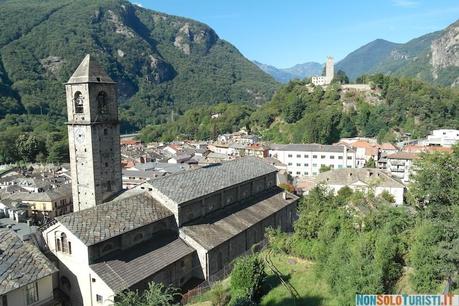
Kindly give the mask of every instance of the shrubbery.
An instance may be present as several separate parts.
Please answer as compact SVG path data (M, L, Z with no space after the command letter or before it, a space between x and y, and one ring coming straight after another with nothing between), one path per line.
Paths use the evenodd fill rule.
M266 277L265 265L262 259L257 255L252 255L248 256L242 257L235 262L230 281L231 287L231 298L230 305L232 306L241 305L256 305L262 294L262 284Z

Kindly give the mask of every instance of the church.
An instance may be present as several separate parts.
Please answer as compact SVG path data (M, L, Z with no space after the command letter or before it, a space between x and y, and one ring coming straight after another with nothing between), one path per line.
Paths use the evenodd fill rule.
M91 56L87 55L66 84L69 142L74 213L57 217L42 228L43 238L49 250L58 261L59 271L58 281L60 289L68 295L73 305L112 305L117 295L125 290L144 290L150 281L159 282L179 288L197 280L209 279L239 256L250 250L252 246L264 239L265 230L269 227L290 231L296 218L298 197L279 188L276 181L276 168L255 157L248 157L154 179L129 190L122 190L120 152L120 141L116 84Z

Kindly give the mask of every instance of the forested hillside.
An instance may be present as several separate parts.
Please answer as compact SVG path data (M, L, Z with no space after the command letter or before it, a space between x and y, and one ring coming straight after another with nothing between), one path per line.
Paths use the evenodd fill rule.
M336 142L342 137L366 136L376 137L381 141L395 141L403 133L410 133L414 137L421 137L426 135L433 129L441 127L459 128L459 90L432 85L414 79L390 77L379 74L365 77L360 80L370 83L371 89L367 91L343 90L339 84L334 84L325 90L320 87L312 87L304 81L292 81L279 89L270 102L256 108L250 107L232 107L231 116L214 108L189 111L183 118L164 126L149 127L143 130L143 136L145 140L163 139L168 140L187 137L205 139L211 139L214 134L229 132L245 127L255 133L261 134L264 140L283 143L317 143L328 144ZM211 114L222 113L218 119L211 120Z
M234 46L220 39L212 29L202 23L145 9L123 0L58 0L33 1L23 0L9 0L0 2L0 113L0 119L7 114L39 114L64 116L64 84L86 53L91 53L104 67L112 78L118 82L122 113L123 129L138 129L149 123L160 123L169 117L172 110L179 113L194 105L203 105L224 102L242 102L250 104L258 104L270 99L277 85L275 81L242 56Z
M265 139L280 142L305 142L332 143L343 137L363 136L376 137L380 140L393 141L399 136L401 132L411 133L413 137L425 136L432 129L442 127L459 128L459 95L457 90L428 84L417 80L384 76L379 74L372 76L366 77L364 82L369 82L372 88L369 92L345 91L338 85L330 86L324 91L321 87L317 87L312 90L303 82L292 82L279 90L270 103L263 106L251 116L252 129L260 131Z

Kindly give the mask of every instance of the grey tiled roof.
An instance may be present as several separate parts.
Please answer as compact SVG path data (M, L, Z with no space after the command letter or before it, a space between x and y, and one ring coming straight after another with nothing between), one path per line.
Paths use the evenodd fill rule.
M126 250L113 253L107 258L102 258L100 262L90 265L91 269L116 293L128 288L152 276L166 267L174 263L195 251L192 247L188 246L184 241L177 237L177 233L166 232L163 234L157 235L151 240L144 242L138 246Z
M86 245L89 246L114 237L173 215L170 211L146 193L134 190L130 190L110 202L104 203L88 209L57 217L56 219L68 229Z
M48 190L44 192L20 192L12 194L10 197L11 200L21 201L35 201L48 202L56 200L65 197L70 196L72 193L71 184L65 184L61 186L54 189Z
M324 172L317 175L315 179L315 183L323 183L331 185L350 185L359 182L363 182L369 185L374 183L376 187L398 188L405 188L404 184L391 177L383 171L378 169L368 168L357 168L351 169L347 168L343 168Z
M264 162L260 159L256 157L245 157L236 160L225 162L221 164L214 165L167 176L149 181L149 184L158 192L162 194L178 205L189 201L212 193L226 188L276 171L276 168Z
M0 295L4 294L38 280L51 274L58 271L56 267L41 253L37 247L30 243L22 241L12 230L6 229L0 229Z
M271 190L257 196L250 201L246 203L241 207L234 208L235 211L226 211L223 216L218 214L197 224L181 227L179 230L200 244L205 250L210 250L230 239L254 225L267 218L287 206L291 205L299 198L291 194L287 200L283 199L281 188L276 187Z
M270 145L270 150L290 151L309 152L326 152L337 153L344 152L345 146L343 145L331 145L311 144L274 144ZM349 149L347 150L353 152L353 149Z

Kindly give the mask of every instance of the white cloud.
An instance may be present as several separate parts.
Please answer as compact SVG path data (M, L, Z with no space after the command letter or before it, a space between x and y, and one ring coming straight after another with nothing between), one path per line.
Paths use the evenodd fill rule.
M419 3L418 1L408 0L392 0L392 4L395 6L406 8L412 8L417 7Z
M140 3L134 3L134 5L136 5L140 7L142 7L144 6Z

